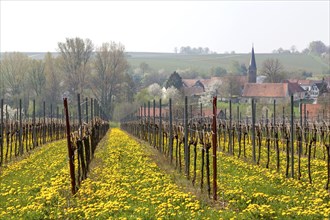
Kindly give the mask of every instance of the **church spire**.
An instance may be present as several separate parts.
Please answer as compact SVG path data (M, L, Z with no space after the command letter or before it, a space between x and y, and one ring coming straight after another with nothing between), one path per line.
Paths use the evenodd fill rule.
M252 68L257 69L256 66L255 55L254 50L254 46L252 46L252 51L250 63L249 68Z
M257 70L255 58L254 47L252 44L252 50L250 62L248 70L248 82L251 83L256 83L256 76Z

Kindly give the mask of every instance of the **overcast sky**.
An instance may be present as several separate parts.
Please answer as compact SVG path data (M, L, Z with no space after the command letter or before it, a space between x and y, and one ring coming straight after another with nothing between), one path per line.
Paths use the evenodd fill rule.
M306 48L311 41L320 40L329 45L330 0L318 1L213 1L6 1L0 0L1 13L0 40L0 51L42 52L57 50L57 43L63 41L68 37L90 38L97 47L103 42L116 41L125 45L126 51L135 52L173 52L175 47L187 46L196 47L207 47L219 53L234 51L244 53L250 52L253 42L257 53L268 53L280 47L288 50L293 44L300 50Z

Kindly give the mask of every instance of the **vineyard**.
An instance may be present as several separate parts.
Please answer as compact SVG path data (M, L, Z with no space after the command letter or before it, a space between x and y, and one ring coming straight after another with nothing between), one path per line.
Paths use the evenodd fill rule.
M61 115L58 106L55 115L53 112L53 107L51 104L47 115L46 110L46 104L44 101L42 107L43 111L43 115L36 116L36 107L35 100L33 100L33 108L32 117L23 116L22 111L22 100L19 101L19 108L13 111L8 105L4 105L4 100L1 100L0 112L1 114L0 140L0 166L5 165L14 159L19 158L48 143L67 137L68 149L72 190L72 193L75 194L83 180L87 178L87 174L89 170L89 165L93 157L97 145L104 136L109 128L109 124L105 121L101 119L101 108L95 100L91 99L89 104L87 97L83 103L80 102L80 94L78 94L76 107L77 111L70 112L76 112L77 118L70 121L69 110L67 98L64 102L64 108ZM82 117L82 104L85 108L84 117Z
M267 109L265 117L261 112L256 112L257 104L252 100L251 105L251 115L243 118L238 107L235 121L229 101L229 117L221 111L217 111L216 105L217 101L213 100L213 112L206 117L202 106L190 105L190 112L188 106L188 101L186 97L184 106L180 106L173 110L171 100L168 106L163 107L160 99L158 107L154 101L151 109L150 103L146 104L122 121L121 125L123 129L153 146L167 158L172 165L196 186L214 200L227 201L232 202L234 208L242 211L250 208L259 213L261 206L269 203L268 209L278 198L271 198L278 193L277 189L286 195L288 212L276 213L276 215L294 215L298 210L301 216L320 217L328 217L330 213L329 193L330 175L330 141L329 112L323 111L323 117L309 118L305 108L300 104L300 115L295 117L292 96L291 101L290 114L285 114L284 108L281 116L277 117L275 100L273 114L269 118ZM238 169L247 166L252 170L260 170L260 177L252 176L248 173L244 174L243 179L235 180L223 173L227 167L222 166L224 161L229 159L231 164ZM224 195L226 188L234 182L240 182L244 184L246 178L256 186L248 192L240 190L236 191L232 189ZM265 181L277 190L268 189L261 192L257 190L260 181ZM303 197L292 191L293 189L307 191L310 195ZM265 203L253 204L253 196L262 197ZM244 204L234 204L243 194L247 195ZM280 188L285 184L292 186L285 190ZM262 176L267 176L266 180L262 180ZM253 191L260 194L254 196ZM305 204L298 203L303 200ZM311 202L305 202L308 198Z
M23 156L24 153L28 153L37 147L56 140L63 139L65 136L65 125L59 115L59 110L57 107L57 113L53 115L53 109L51 105L50 109L50 113L46 115L46 105L44 101L43 106L43 114L38 117L36 116L35 105L35 101L33 101L33 110L32 117L23 117L22 110L22 102L20 99L19 107L13 111L9 106L4 104L4 100L1 100L0 112L1 116L0 137L0 166L20 156Z
M27 158L16 163L11 163L1 170L0 181L0 219L124 219L185 218L200 218L211 219L220 217L220 213L197 200L191 193L184 192L173 181L170 175L160 170L151 158L152 152L147 150L147 146L139 144L126 134L118 129L113 129L100 142L95 152L87 179L82 181L76 193L73 197L70 185L70 170L68 165L66 141L62 140L49 143L38 149Z
M144 105L121 122L121 130L116 128L109 131L109 123L101 118L106 118L96 100L85 99L81 103L79 93L76 102L65 99L62 114L57 107L55 117L51 106L48 113L43 102L43 114L37 116L33 107L32 117L22 116L20 107L12 117L1 101L1 138L2 165L0 169L0 219L39 219L137 219L228 219L232 218L245 219L266 219L279 218L320 219L330 217L329 171L329 112L323 111L321 117L311 117L302 103L298 108L299 114L294 112L293 101L286 112L283 106L281 113L277 113L279 107L274 100L272 112L268 109L259 113L258 103L251 101L251 115L242 116L243 112L237 107L234 115L231 101L228 102L228 109L217 109L217 101L215 97L211 108L188 102L187 96L183 105L162 104L162 100ZM125 131L136 137L129 136Z

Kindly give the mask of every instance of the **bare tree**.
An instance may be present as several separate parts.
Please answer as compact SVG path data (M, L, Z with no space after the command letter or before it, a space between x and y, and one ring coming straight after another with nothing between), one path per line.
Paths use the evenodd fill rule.
M5 81L4 77L4 73L3 72L5 71L2 71L2 64L3 66L2 61L0 58L0 98L3 99L5 94L5 84L4 80Z
M136 88L135 84L131 75L126 72L123 76L122 78L121 76L122 81L119 86L120 86L118 94L116 97L117 102L125 102L132 103L134 100L134 96L136 93Z
M120 84L125 77L125 74L128 68L128 64L125 55L125 49L123 45L119 43L111 42L109 43L105 43L99 48L97 48L94 63L96 73L93 78L93 83L92 90L97 98L99 97L102 106L105 111L111 116L114 109L112 103L117 95L120 91Z
M44 72L45 68L45 63L41 60L31 60L30 62L29 69L28 80L29 86L32 90L37 98L39 98L44 91L46 79Z
M45 100L50 100L51 104L55 106L58 104L61 98L61 84L65 81L61 81L62 71L60 71L60 66L61 60L60 62L61 57L57 58L53 58L51 53L47 53L44 59L45 66L45 70L44 71L46 80L45 87L46 88L44 96Z
M266 82L274 83L278 83L285 79L286 78L286 74L285 74L283 65L282 65L278 59L275 59L271 58L273 59L268 59L263 62L261 71L266 77Z
M229 74L223 78L222 83L220 88L219 86L220 92L220 97L225 97L230 98L241 95L241 83L238 82L239 78L238 80L239 75Z
M1 61L1 74L3 77L4 83L4 91L5 95L9 97L12 102L11 104L14 106L17 106L20 99L26 100L26 96L30 93L28 92L26 84L28 64L28 57L22 53L16 52L11 53L5 53ZM27 107L25 102L22 103L26 110Z
M74 94L78 93L83 94L83 92L86 87L86 78L89 73L90 69L88 65L93 52L94 48L92 41L88 39L82 40L84 39L78 38L66 38L66 42L59 42L58 47L62 58L62 69L66 76L66 80L67 86L70 92Z

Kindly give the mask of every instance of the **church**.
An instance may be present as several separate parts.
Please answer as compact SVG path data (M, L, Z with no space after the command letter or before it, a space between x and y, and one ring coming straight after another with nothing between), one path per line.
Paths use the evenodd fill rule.
M248 102L252 98L260 101L266 103L272 103L274 99L280 102L288 102L291 95L295 96L294 97L294 101L303 98L305 92L303 88L302 88L296 83L292 83L288 81L280 83L257 83L257 69L255 55L254 51L254 47L252 47L252 51L247 77L247 83L244 84L244 89L243 89L241 101L244 102Z
M248 83L256 83L257 75L257 71L256 62L255 58L254 47L252 47L252 51L250 63L248 69Z

